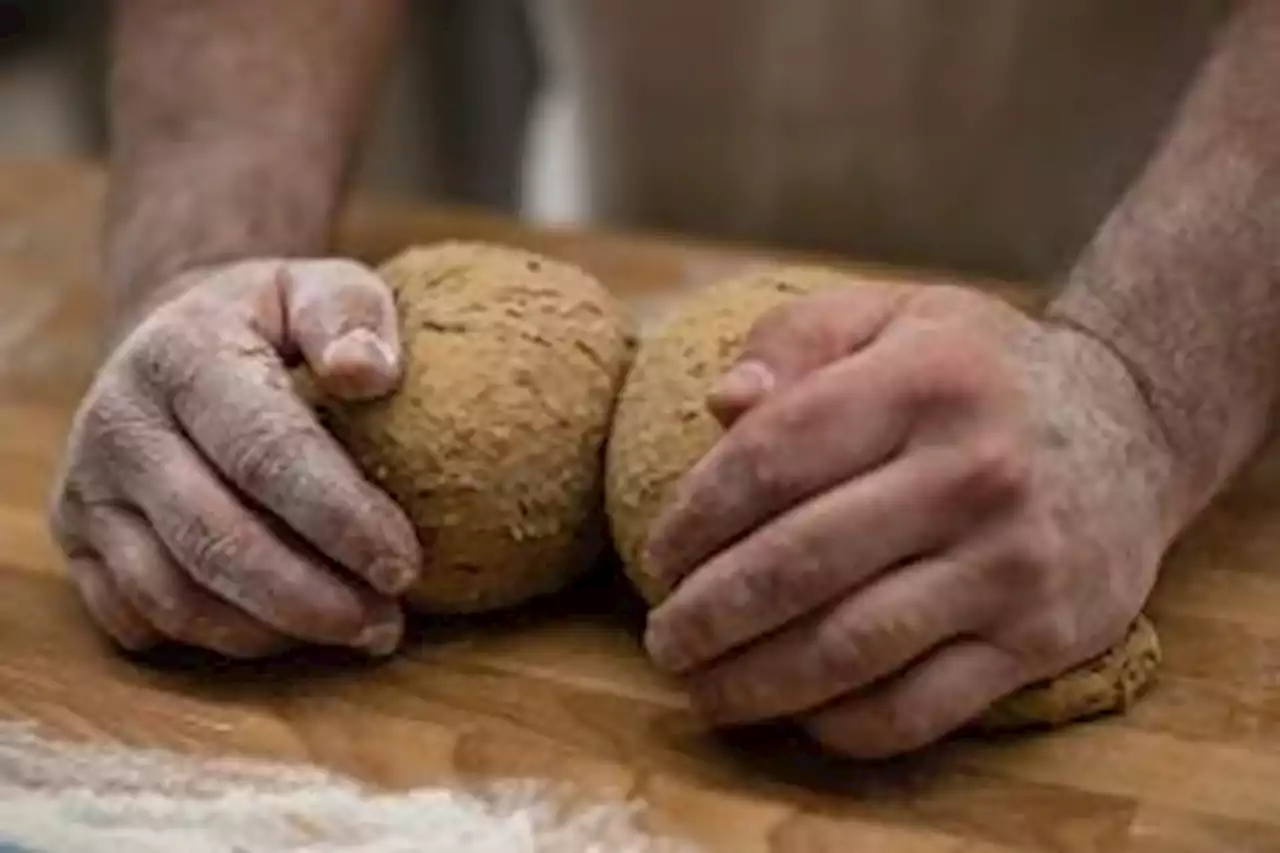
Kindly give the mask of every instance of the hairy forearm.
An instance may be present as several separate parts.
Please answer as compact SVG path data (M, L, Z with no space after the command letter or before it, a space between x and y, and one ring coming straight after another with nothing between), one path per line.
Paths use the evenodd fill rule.
M114 62L111 82L112 142L104 262L109 301L118 313L131 313L173 275L194 266L261 255L296 256L321 253L326 247L356 146L403 4L402 0L204 0L194 3L160 0L118 0L113 31Z
M1275 93L1280 74L1280 2L1260 0L1244 5L1221 34L1219 44L1190 91L1163 144L1143 174L1101 228L1047 314L1105 341L1127 364L1146 397L1181 472L1180 492L1172 501L1182 523L1201 509L1264 441L1280 384L1280 100Z

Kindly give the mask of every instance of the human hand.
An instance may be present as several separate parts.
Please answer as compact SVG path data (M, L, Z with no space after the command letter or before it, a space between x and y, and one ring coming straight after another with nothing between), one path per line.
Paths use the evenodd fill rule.
M400 345L391 293L371 270L343 260L252 260L189 273L171 284L174 296L147 315L116 349L99 372L75 417L54 496L51 528L68 562L69 574L94 620L120 645L136 651L170 640L237 657L262 657L301 642L351 646L379 655L394 650L403 632L403 616L396 598L416 577L422 559L415 532L399 508L365 479L295 391L287 368L304 362L325 392L354 400L391 392L400 377Z
M924 746L967 724L1000 698L1092 658L1123 637L1154 583L1160 559L1179 527L1172 458L1136 384L1112 351L1081 333L1035 321L991 297L956 288L873 285L799 299L757 323L740 358L708 402L727 432L682 480L671 506L655 526L648 556L661 582L675 590L651 615L645 644L656 663L687 681L696 706L714 722L725 726L791 717L827 747L855 757L884 757Z

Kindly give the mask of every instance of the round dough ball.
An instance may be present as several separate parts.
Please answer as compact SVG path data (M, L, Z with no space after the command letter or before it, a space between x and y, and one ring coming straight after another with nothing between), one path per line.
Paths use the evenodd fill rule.
M643 338L620 394L607 450L606 502L613 540L628 578L649 604L656 604L663 596L644 565L643 551L649 527L670 497L677 480L709 450L722 431L704 404L712 385L732 364L757 318L799 296L850 284L847 276L817 267L793 267L774 271L761 270L722 281L698 291L675 307Z
M753 272L717 283L694 294L641 340L615 411L607 453L606 504L612 537L628 580L651 606L660 602L669 591L661 587L645 563L644 548L650 529L669 501L679 480L713 445L723 431L706 407L706 398L716 380L733 364L754 324L767 312L801 296L835 288L859 286L856 280L835 270L800 266ZM1106 654L1055 679L1028 687L995 704L973 727L987 731L1060 724L1126 708L1153 682L1160 660L1159 644L1153 626L1140 616L1123 642Z
M602 508L603 453L614 404L635 344L628 312L598 281L574 266L525 251L475 243L448 243L406 250L378 270L395 294L405 359L405 378L396 392L378 401L356 403L325 400L320 408L325 424L366 474L404 508L424 546L424 573L405 598L414 610L433 613L470 613L508 607L560 589L593 564L607 541Z

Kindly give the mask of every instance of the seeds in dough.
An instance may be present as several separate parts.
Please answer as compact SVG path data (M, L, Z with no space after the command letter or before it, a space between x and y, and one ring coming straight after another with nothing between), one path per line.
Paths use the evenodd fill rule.
M465 613L508 607L560 589L593 564L607 539L602 507L602 457L612 411L634 344L628 312L597 280L575 266L521 250L474 243L449 243L406 250L378 270L395 293L406 366L402 386L383 400L357 403L324 401L321 418L370 479L403 507L423 542L425 563L419 582L406 596L418 611Z

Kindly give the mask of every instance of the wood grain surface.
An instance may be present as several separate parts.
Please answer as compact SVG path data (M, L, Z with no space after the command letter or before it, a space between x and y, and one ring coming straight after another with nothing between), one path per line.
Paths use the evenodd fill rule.
M209 753L307 760L385 786L527 774L574 782L589 791L629 792L650 804L653 825L728 852L883 851L898 853L1280 851L1280 454L1268 452L1174 550L1150 607L1167 649L1161 684L1129 714L1054 732L981 741L952 741L908 759L872 766L834 762L778 731L723 739L701 729L678 692L648 667L637 642L638 613L602 574L562 598L513 617L419 625L401 655L377 666L321 653L260 665L226 665L195 654L134 662L114 653L91 628L68 587L45 530L43 510L69 416L94 367L99 313L93 287L101 178L91 166L38 162L0 163L0 717L42 720L54 733ZM663 239L529 230L475 213L427 211L408 205L361 203L353 208L342 229L343 250L375 262L410 243L457 237L507 241L577 261L628 297L687 288L768 256L758 250L700 246ZM1031 302L1036 292L1004 289Z

